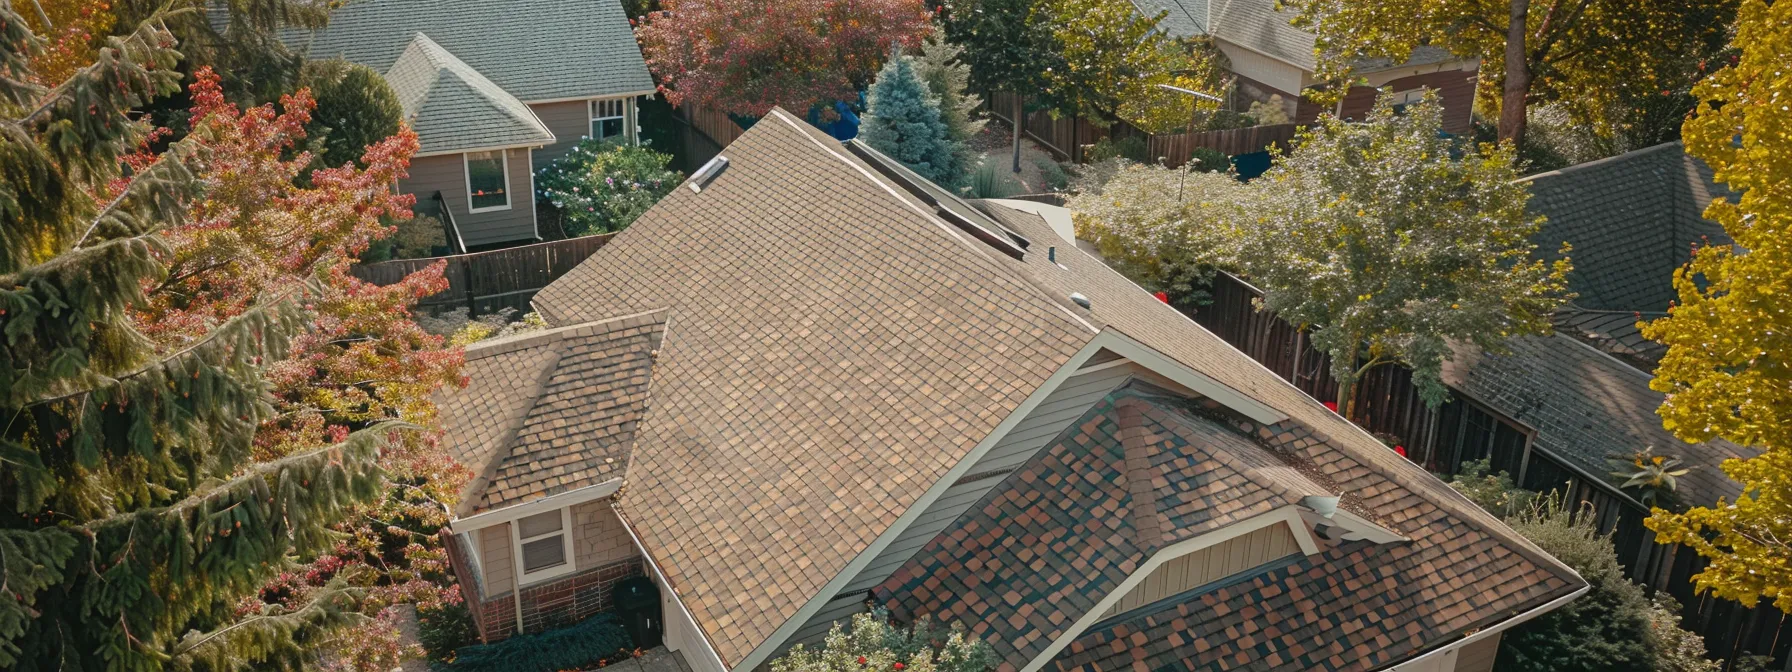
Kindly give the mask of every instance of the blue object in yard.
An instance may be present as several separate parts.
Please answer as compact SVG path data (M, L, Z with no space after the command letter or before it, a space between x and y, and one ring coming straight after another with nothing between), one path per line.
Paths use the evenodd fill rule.
M808 116L808 122L840 141L851 140L857 136L860 124L860 118L846 102L837 101L833 104L837 119L825 123L821 119L821 105L813 106L810 110Z
M1271 158L1268 150L1250 153L1242 154L1231 157L1232 164L1240 181L1247 181L1263 174L1272 166Z

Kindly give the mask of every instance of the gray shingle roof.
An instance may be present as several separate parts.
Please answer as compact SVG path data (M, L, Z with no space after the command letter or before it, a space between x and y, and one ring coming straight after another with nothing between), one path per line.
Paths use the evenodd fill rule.
M556 138L529 107L422 33L417 33L385 75L398 97L406 117L418 134L421 144L419 154L433 154L525 145L541 145L553 143Z
M1158 27L1173 37L1188 38L1211 34L1219 38L1281 59L1309 72L1316 68L1315 36L1289 24L1295 12L1276 9L1276 0L1132 0L1136 9L1148 16L1166 12ZM1457 59L1448 50L1427 45L1416 48L1406 61L1398 64L1387 59L1362 59L1356 62L1355 69L1360 74L1401 67L1433 64Z
M1710 167L1687 154L1677 141L1526 178L1531 188L1530 212L1548 218L1533 240L1547 259L1554 259L1562 241L1572 244L1570 288L1579 294L1574 303L1583 308L1598 310L1660 312L1676 297L1671 285L1674 270L1689 260L1691 245L1708 240L1715 245L1733 242L1716 223L1703 219L1702 212L1714 197L1729 197L1728 189L1713 181Z
M296 50L308 50L310 58L340 57L384 71L392 66L415 33L423 32L517 98L526 102L601 97L649 91L655 89L619 0L529 0L525 3L484 0L354 0L333 11L328 26L315 32L286 30L281 37Z
M1678 491L1683 501L1709 503L1720 496L1733 498L1741 487L1721 472L1719 465L1729 457L1749 457L1757 452L1720 439L1690 446L1665 430L1655 412L1664 396L1648 387L1650 376L1562 334L1544 337L1523 337L1510 340L1510 355L1497 355L1460 347L1443 369L1443 380L1455 389L1537 430L1536 446L1600 478L1610 471L1605 456L1624 455L1654 445L1657 454L1681 455L1692 471L1680 480Z

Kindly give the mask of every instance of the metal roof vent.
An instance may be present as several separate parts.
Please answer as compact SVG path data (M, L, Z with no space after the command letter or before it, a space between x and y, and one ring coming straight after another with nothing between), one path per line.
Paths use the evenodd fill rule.
M1303 498L1302 504L1312 510L1323 518L1330 519L1337 513L1339 503L1341 498L1336 496L1308 496Z
M1072 302L1085 309L1091 309L1091 302L1089 298L1080 293L1072 293L1069 297Z
M686 183L694 193L700 193L703 188L729 164L729 160L725 156L717 155L697 170Z

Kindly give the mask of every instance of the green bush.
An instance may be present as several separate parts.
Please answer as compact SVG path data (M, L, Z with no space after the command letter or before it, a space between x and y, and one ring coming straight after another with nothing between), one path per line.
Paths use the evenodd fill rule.
M1192 169L1204 172L1227 172L1231 167L1230 158L1224 153L1208 147L1198 147L1193 150L1191 159Z
M1034 163L1040 172L1044 187L1054 192L1066 190L1071 180L1069 174L1062 165L1046 157L1035 157Z
M562 228L567 236L574 237L620 231L643 214L682 181L682 174L668 168L673 156L643 146L617 145L589 138L539 170L536 176L538 196L563 214Z
M307 62L300 70L299 85L310 89L316 103L306 130L314 156L314 167L335 167L359 161L366 147L399 132L402 108L394 91L378 72L366 66L336 59Z
M1218 110L1211 115L1202 130L1226 130L1252 127L1258 125L1258 120L1251 115L1228 110Z
M895 58L888 60L869 90L868 113L861 124L859 139L876 150L901 163L921 176L939 185L951 188L961 184L967 167L957 161L966 156L959 141L951 137L947 123L942 117L939 101L917 75L909 59Z
M1480 507L1497 516L1507 518L1530 511L1537 502L1537 493L1518 488L1507 472L1492 473L1489 458L1462 463L1460 471L1449 479L1450 486Z
M972 174L968 190L970 197L980 199L1005 198L1018 192L1018 186L1012 177L1004 171L997 160L984 160Z
M1145 163L1149 161L1147 145L1144 138L1139 136L1128 136L1118 140L1111 138L1103 138L1090 147L1087 151L1085 157L1090 163L1096 163L1116 158L1122 158L1139 163Z
M571 626L549 631L513 636L493 644L464 646L456 651L451 662L437 665L436 669L451 672L551 672L584 666L595 666L602 661L615 660L628 655L633 646L628 634L611 614L599 614Z
M887 612L877 610L853 616L848 629L835 622L819 651L800 644L794 647L783 657L771 662L771 672L856 672L898 670L909 672L988 672L999 662L990 647L978 638L968 635L960 625L949 629L936 627L924 617L908 628L889 625Z
M445 604L437 608L429 609L419 609L418 614L420 643L424 649L428 660L434 665L449 662L457 649L474 644L477 640L476 625L469 610L462 604Z

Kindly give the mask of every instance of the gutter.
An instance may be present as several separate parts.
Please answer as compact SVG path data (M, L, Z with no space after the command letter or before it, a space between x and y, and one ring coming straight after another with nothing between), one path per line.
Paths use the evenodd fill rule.
M1498 635L1503 632L1556 609L1589 592L1591 586L1582 579L1583 585L1572 593L1510 618L1427 652L1380 669L1384 672L1399 672L1403 668L1418 663L1435 661L1470 644Z
M658 578L660 583L667 591L687 621L702 640L705 649L719 670L729 670L733 669L722 661L713 642L685 605L660 567L634 530L632 523L624 511L612 502L612 510L617 516L641 553L643 558Z

